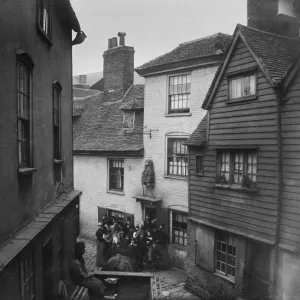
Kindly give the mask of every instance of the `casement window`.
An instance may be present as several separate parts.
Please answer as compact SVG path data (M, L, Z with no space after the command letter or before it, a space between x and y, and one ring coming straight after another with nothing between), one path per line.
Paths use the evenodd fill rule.
M175 245L176 244L184 246L187 246L187 218L186 220L187 215L186 214L175 211L172 211L172 222L171 226L172 230L172 241Z
M123 128L134 128L135 116L135 112L133 111L124 111L123 114Z
M244 98L251 96L255 96L256 94L256 74L250 74L246 75L240 76L230 78L228 83L229 87L229 100L233 99Z
M103 217L107 217L109 220L113 218L117 220L119 223L123 225L126 221L128 219L130 219L131 223L134 224L134 215L121 211L109 209L103 208L105 207L99 207L98 205L98 222L102 222L103 221Z
M234 185L240 186L246 188L255 188L257 176L257 152L253 150L226 150L222 151L217 151L217 168L216 183Z
M38 26L43 33L49 38L51 37L51 15L50 4L51 0L37 0L38 2Z
M34 256L34 252L32 251L25 256L20 257L20 274L21 300L34 300L36 299L35 282L35 269Z
M196 155L195 159L196 167L196 174L199 175L203 175L203 156L201 155Z
M116 159L112 159L110 160L109 161L109 190L122 191L124 190L124 160Z
M168 138L167 141L167 175L186 176L188 175L188 165L187 148L188 147L183 144L186 140L186 138Z
M31 78L30 73L31 70L21 61L17 61L17 90L18 114L18 125L17 129L18 135L18 149L19 167L22 168L30 167L31 161L30 145L31 133L31 105L30 88L31 84L30 82Z
M60 84L59 83L55 83L54 85L53 83L53 143L54 159L60 160L61 156L61 91L62 89Z
M187 74L183 75L173 76L169 77L169 100L168 109L169 113L186 113L190 112L190 103L191 81L191 76L190 74Z
M221 273L223 275L228 276L232 278L235 278L236 274L236 261L237 249L235 243L235 239L233 235L225 234L227 233L219 231L216 233L215 246L216 244L215 259L215 268L217 273Z

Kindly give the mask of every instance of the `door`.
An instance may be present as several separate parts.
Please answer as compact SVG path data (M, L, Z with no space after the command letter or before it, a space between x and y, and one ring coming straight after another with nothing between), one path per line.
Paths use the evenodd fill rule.
M54 296L53 289L52 267L53 261L53 243L52 238L43 246L42 250L43 260L43 288L44 300L53 300Z

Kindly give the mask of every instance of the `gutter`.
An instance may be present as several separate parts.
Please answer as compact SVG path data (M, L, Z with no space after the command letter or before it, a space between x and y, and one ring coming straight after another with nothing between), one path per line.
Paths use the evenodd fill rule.
M144 157L144 149L142 148L143 149L138 150L118 151L108 150L102 151L104 150L73 150L73 155L76 156L94 156L113 157Z

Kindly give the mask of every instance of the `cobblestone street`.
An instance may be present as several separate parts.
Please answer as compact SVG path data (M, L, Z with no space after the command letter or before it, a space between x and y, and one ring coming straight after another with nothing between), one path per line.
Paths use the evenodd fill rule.
M160 298L167 299L174 299L199 300L199 298L193 295L184 289L185 279L185 273L179 270L175 269L169 269L171 270L156 271L155 274L158 277L160 282L161 292ZM97 267L95 263L96 261L96 243L97 242L81 238L80 240L84 241L86 245L86 252L84 256L88 270L91 272L95 271L99 271L102 269Z

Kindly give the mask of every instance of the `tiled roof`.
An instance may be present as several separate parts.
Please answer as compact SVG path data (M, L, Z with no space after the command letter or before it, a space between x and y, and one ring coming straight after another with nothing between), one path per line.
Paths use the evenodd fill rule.
M260 59L271 78L274 82L276 84L280 83L285 76L289 69L295 61L299 56L300 52L300 42L299 38L291 38L258 30L238 24L237 27L245 38L249 46L259 59Z
M233 46L233 42L238 34L242 36L260 62L262 66L272 81L273 85L279 85L285 78L298 58L300 53L300 42L299 38L291 38L255 29L238 24L234 33L232 41L227 50L225 59L218 69L207 93L204 101L202 107L206 109L216 85L226 61L226 57Z
M101 93L94 97L90 97L84 100L84 110L79 119L73 122L73 149L76 151L108 151L112 152L127 151L139 151L143 149L143 112L136 116L134 129L129 130L123 129L123 111L119 108L135 98L143 99L144 95L144 85L132 85L121 100L112 102L108 102L102 101L105 94Z
M137 68L137 70L140 70L155 66L181 61L189 59L201 57L211 55L220 54L220 50L224 51L230 42L231 36L227 34L221 33L216 34L199 39L187 42L181 44L173 50L154 59L144 64Z
M119 108L122 110L134 110L143 109L144 107L144 98L135 98L131 100L126 103Z
M207 114L206 114L201 121L198 126L190 136L185 142L184 144L188 146L196 146L200 147L201 146L205 146L206 144L207 117Z

